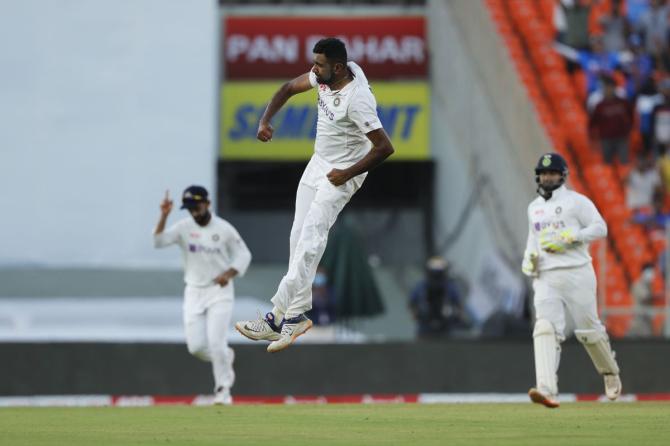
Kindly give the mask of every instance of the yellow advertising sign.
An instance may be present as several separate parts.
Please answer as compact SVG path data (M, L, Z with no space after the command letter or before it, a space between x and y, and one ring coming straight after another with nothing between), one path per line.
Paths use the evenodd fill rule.
M298 160L309 159L313 152L317 114L315 89L292 97L271 121L275 130L272 142L264 143L256 139L258 121L270 99L283 82L228 82L221 87L221 115L220 158L232 160ZM372 86L378 105L379 117L396 150L390 160L424 160L429 158L428 126L430 109L428 84L424 82L374 82Z

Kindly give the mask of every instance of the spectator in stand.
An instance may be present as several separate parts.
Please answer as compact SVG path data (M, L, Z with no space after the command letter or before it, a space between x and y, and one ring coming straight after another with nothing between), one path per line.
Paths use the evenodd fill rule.
M590 48L589 39L589 18L592 6L592 0L560 0L555 3L554 14L554 24L557 30L557 40L563 44L578 50L586 50Z
M636 96L652 79L654 67L653 60L644 50L641 38L637 35L630 36L626 50L620 55L621 68L626 77L626 96L629 100L633 100Z
M639 22L641 18L649 8L649 0L626 0L626 11L627 17L630 22L635 28Z
M654 238L656 232L660 232L664 233L666 226L670 220L670 214L664 208L664 196L662 192L657 190L654 194L652 202L652 209L651 213L645 212L639 212L633 215L633 222L644 225L648 233ZM658 235L663 236L663 233Z
M587 97L586 107L589 114L592 114L596 107L603 99L605 95L605 80L610 77L607 75L605 75L600 77L598 84L598 88ZM617 85L615 88L615 95L623 100L627 97L625 88L621 87Z
M589 118L589 129L592 139L600 143L604 159L607 164L613 164L616 156L621 164L628 164L628 141L633 122L633 116L632 107L629 102L616 96L615 91L616 86L613 78L603 78L604 98L595 108Z
M655 154L659 154L663 147L670 145L670 79L663 79L659 85L659 89L662 96L659 103L653 108L651 119L651 133L653 136Z
M661 186L661 178L652 158L648 156L646 157L638 157L636 167L628 174L626 193L626 205L635 212L649 212L652 208L654 193L660 190Z
M612 0L610 13L601 16L599 22L603 29L603 41L606 52L619 52L626 49L626 37L630 31L630 26L626 17L621 14L622 4L621 0Z
M638 118L640 132L642 137L643 147L643 156L651 155L654 145L652 118L654 107L658 104L663 102L663 96L658 92L654 80L650 77L638 90L635 104L635 108Z
M631 293L634 303L634 315L627 336L632 337L651 337L653 334L653 318L650 311L653 307L654 296L653 287L653 283L655 276L655 268L653 263L648 263L643 266L642 274L633 284L631 288Z
M663 193L667 196L670 196L670 152L667 146L660 146L660 156L657 162L660 177L663 189Z
M606 75L611 76L614 71L621 66L621 54L616 52L609 52L605 50L602 36L593 36L591 39L591 45L590 50L581 50L579 51L572 47L556 42L553 47L567 59L578 64L585 73L587 80L587 96L597 90L600 77Z
M668 47L667 38L670 27L668 22L669 14L669 9L666 0L650 0L649 8L641 14L636 25L635 30L643 36L644 45L647 52L655 58L659 66L664 52Z

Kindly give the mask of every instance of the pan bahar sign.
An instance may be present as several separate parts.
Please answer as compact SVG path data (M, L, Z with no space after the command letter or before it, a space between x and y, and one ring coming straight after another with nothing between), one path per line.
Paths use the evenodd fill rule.
M316 103L316 89L292 97L277 114L272 121L275 132L271 143L262 143L256 139L258 122L269 100L281 84L281 82L226 82L222 88L221 140L220 155L224 160L305 160L312 156L316 127L317 112ZM421 160L428 159L429 88L426 82L380 82L373 82L372 88L377 100L379 117L396 150L391 160Z
M428 50L425 35L425 19L421 16L395 17L265 17L231 16L225 19L222 61L224 65L223 69L227 79L232 80L266 79L283 78L289 79L309 70L313 56L312 50L315 43L322 38L332 36L338 37L345 42L349 58L362 66L368 79L426 79L428 71Z

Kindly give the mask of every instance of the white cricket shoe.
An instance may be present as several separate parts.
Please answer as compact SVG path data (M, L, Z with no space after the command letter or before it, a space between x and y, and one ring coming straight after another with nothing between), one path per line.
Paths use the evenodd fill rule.
M552 396L546 395L541 392L535 388L531 388L528 392L529 397L533 403L541 404L548 408L558 408L560 405L558 401Z
M620 378L618 374L605 374L604 377L605 391L607 398L613 401L617 399L620 395L622 390L622 384Z
M312 321L303 314L302 314L293 318L283 320L280 339L276 340L269 345L267 349L268 352L272 353L280 351L288 347L294 342L296 338L308 331L313 325Z
M258 319L250 321L240 321L235 324L235 328L243 335L248 338L255 341L261 340L276 341L281 338L281 325L278 327L275 323L275 318L273 312L268 312L263 319L260 313L258 315Z
M215 396L213 402L214 405L232 405L233 401L232 397L230 393L230 389L225 387L220 387L216 389Z

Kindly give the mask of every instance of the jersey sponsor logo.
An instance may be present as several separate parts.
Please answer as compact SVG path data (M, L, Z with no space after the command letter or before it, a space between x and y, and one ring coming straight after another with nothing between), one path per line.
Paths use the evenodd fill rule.
M533 225L536 231L540 231L549 228L556 230L560 229L564 229L567 227L564 221L560 220L556 221L551 221L535 222Z
M195 233L191 232L193 233L189 233L189 237L192 238L200 238L200 233Z
M318 99L318 105L327 117L332 121L334 120L334 114L328 107L325 101L320 97Z
M272 82L228 82L222 89L221 157L225 159L301 160L309 159L313 152L319 106L314 92L307 92L293 97L275 116L272 121L274 129L272 143L260 143L256 138L259 120L272 96L280 84ZM428 159L429 152L428 135L428 124L430 117L429 88L426 82L379 82L375 84L378 117L385 131L390 137L396 151L391 160ZM371 120L366 123L367 128L372 126L375 122ZM326 109L324 113L332 113L332 109Z
M218 247L209 247L198 244L194 244L190 243L189 242L188 247L189 252L194 253L217 254L221 254L222 252L220 248Z
M544 215L544 210L542 209L538 209L534 211L534 215Z

